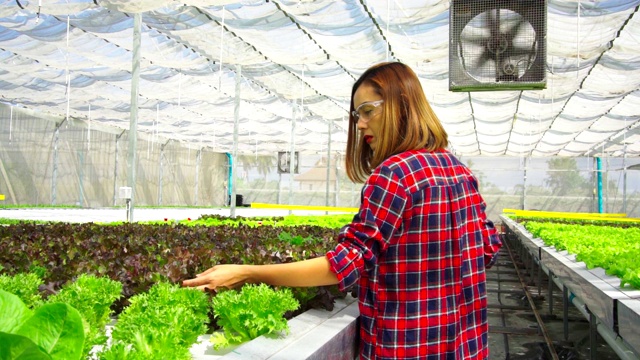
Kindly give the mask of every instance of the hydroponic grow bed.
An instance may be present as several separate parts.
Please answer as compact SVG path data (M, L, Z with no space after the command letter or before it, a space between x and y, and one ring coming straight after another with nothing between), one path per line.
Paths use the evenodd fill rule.
M213 349L209 340L210 335L204 335L200 337L198 342L190 348L194 360L200 360L283 359L323 359L350 360L355 359L357 355L357 319L359 315L357 300L349 295L343 299L336 299L335 306L332 311L313 309L307 311L289 320L289 333L275 336L262 336L238 346L217 350Z
M640 322L640 290L620 286L621 280L615 277L607 275L603 269L599 268L589 269L584 262L576 261L576 256L565 251L558 251L553 247L546 245L542 239L535 238L520 224L506 216L500 215L501 219L506 228L519 239L524 248L541 268L559 283L561 287L566 287L569 292L569 301L574 303L575 298L586 305L586 310L597 318L597 323L605 326L607 330L613 334L614 339L619 336L623 343L622 347L627 346L636 354L640 354L640 333L638 329ZM621 344L609 344L613 347Z

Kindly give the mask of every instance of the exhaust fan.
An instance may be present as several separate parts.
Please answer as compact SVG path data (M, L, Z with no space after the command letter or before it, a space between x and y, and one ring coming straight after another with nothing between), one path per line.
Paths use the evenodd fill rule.
M450 91L531 90L546 88L546 0L452 0L452 5L450 10L449 87Z

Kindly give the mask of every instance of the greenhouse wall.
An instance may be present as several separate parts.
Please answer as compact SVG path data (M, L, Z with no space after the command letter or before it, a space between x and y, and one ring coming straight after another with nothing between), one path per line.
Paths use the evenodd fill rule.
M96 208L101 207L124 206L124 201L118 197L120 187L128 186L128 176L129 140L128 131L113 129L106 131L93 128L85 122L67 121L62 118L50 117L13 107L0 105L0 194L5 195L4 205L58 205ZM135 204L142 206L220 206L224 204L225 198L223 183L227 177L227 158L225 154L194 150L183 146L174 141L161 142L151 136L138 136L136 150L136 169Z
M136 150L136 165L135 206L180 206L219 207L228 205L233 186L245 205L256 203L322 206L357 207L360 201L361 184L353 184L344 173L344 158L334 155L300 153L298 172L292 175L278 171L277 154L239 154L235 160L235 173L229 178L230 164L228 154L215 152L208 148L194 149L174 140L166 141L149 134L138 134ZM91 123L47 116L18 108L0 105L0 191L5 197L1 205L72 206L91 208L124 206L124 201L118 197L118 188L128 185L129 136L126 130L92 127ZM625 213L632 217L640 217L640 171L628 168L640 162L638 158L601 157L602 191L598 192L598 169L594 158L550 157L546 158L514 157L478 157L461 157L476 175L490 218L496 220L504 208L558 211Z

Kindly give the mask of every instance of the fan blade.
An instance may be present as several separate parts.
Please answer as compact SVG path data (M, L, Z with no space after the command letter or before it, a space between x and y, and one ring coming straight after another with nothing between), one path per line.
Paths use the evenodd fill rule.
M493 54L489 51L485 49L482 53L480 57L474 62L473 67L474 69L478 69L482 67L489 61L495 61Z
M487 47L486 46L490 38L487 34L468 34L464 32L463 32L460 37L460 41L465 44L467 43L483 47Z
M516 24L512 25L504 34L504 35L507 39L510 42L514 41L513 40L521 30L524 24L529 23L524 19L525 18L520 16Z

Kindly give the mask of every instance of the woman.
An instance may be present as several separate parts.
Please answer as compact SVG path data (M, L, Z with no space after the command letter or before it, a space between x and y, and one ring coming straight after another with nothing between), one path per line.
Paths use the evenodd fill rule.
M488 333L485 270L493 264L501 244L492 223L486 219L484 201L478 192L476 180L469 169L445 149L448 145L447 134L427 101L418 78L408 66L396 62L377 64L369 69L353 85L345 171L354 182L364 182L359 210L352 222L341 229L336 247L323 257L288 264L268 265L216 265L193 279L184 281L184 285L202 288L235 287L248 282L285 286L315 286L336 284L343 290L359 284L360 334L360 359L488 359Z

